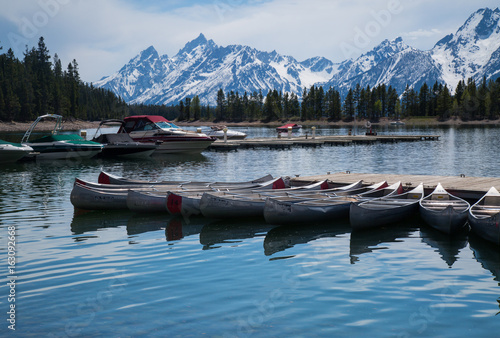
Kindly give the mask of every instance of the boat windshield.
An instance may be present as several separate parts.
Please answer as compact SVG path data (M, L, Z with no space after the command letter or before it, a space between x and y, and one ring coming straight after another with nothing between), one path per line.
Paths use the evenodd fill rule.
M156 122L156 124L159 128L166 129L180 129L179 127L174 124L173 123L164 121L159 121L161 122Z

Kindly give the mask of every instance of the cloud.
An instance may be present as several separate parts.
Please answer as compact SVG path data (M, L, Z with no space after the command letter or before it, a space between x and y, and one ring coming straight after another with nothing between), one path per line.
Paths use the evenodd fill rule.
M219 45L242 44L266 51L275 50L279 53L290 55L299 60L322 55L338 63L349 57L355 57L377 45L384 40L404 36L415 48L429 49L443 36L454 32L472 12L482 7L496 7L495 1L481 0L473 2L462 0L445 0L438 2L427 0L414 1L394 0L217 0L210 1L194 0L147 1L143 0L24 0L8 2L0 14L0 30L6 33L1 42L5 51L12 46L17 56L21 58L26 45L30 47L36 46L39 36L43 36L51 53L57 53L65 65L75 58L79 64L81 78L86 81L95 81L116 71L142 50L152 45L162 54L174 55L189 41L203 33Z

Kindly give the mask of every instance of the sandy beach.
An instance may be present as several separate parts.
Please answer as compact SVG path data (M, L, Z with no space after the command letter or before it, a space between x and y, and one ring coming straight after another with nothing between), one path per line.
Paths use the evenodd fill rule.
M407 126L430 125L452 125L456 126L461 125L500 125L500 120L493 120L471 121L464 122L459 119L451 119L441 122L434 118L411 118L402 120ZM229 127L234 126L266 126L273 127L288 123L287 121L266 123L255 121L252 122L246 121L236 123L232 122L220 122L216 123L205 121L193 121L191 122L174 122L181 127L193 127L219 125L225 125ZM365 120L349 122L337 121L339 122L329 122L325 120L323 121L292 121L306 127L319 126L363 126L367 123ZM100 121L91 121L75 120L73 121L67 121L63 122L63 130L77 130L94 129L99 126ZM24 132L31 126L32 122L0 122L0 132ZM41 131L51 131L55 125L52 121L42 121L37 125L36 130ZM373 126L381 126L388 125L393 121L383 117L378 123L372 123Z

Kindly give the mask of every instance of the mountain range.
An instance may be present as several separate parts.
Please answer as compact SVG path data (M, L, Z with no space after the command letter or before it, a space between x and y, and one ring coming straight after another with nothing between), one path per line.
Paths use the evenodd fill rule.
M295 92L300 98L304 89L316 84L328 88L332 86L344 94L359 83L363 87L385 84L394 88L402 95L407 85L418 90L424 82L431 85L437 82L447 85L453 93L459 81L471 78L478 81L500 78L500 9L484 8L473 13L455 34L448 35L436 43L432 49L427 51L418 50L404 43L400 36L392 41L386 40L370 51L357 58L335 63L323 57L311 58L301 62L290 56L281 55L276 52L265 52L241 45L218 46L213 40L209 40L202 34L185 45L175 56L160 55L152 45L140 53L114 74L100 79L94 86L110 89L129 103L158 104L176 104L187 97L198 95L202 103L214 105L218 90L252 93L261 90L264 95L270 90L276 89L283 92Z

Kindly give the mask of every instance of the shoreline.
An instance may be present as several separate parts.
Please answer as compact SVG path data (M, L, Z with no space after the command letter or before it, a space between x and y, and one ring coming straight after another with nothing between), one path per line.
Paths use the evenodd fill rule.
M331 122L324 120L318 121L308 121L272 122L264 123L259 121L227 122L220 122L216 123L208 121L174 122L181 127L195 127L221 125L225 125L229 127L276 127L290 122L300 124L305 127L320 126L341 126L365 127L366 120L346 122L343 121ZM450 119L446 121L439 121L435 118L411 118L402 120L406 126L455 126L470 125L475 126L490 125L500 125L500 120L464 121L457 119ZM95 129L99 126L100 121L88 121L77 120L73 121L67 121L63 122L63 131ZM0 122L0 132L10 133L11 132L26 132L33 122ZM52 131L55 124L51 121L41 121L36 128L37 131ZM389 125L393 121L387 118L383 118L377 123L372 123L373 127Z

